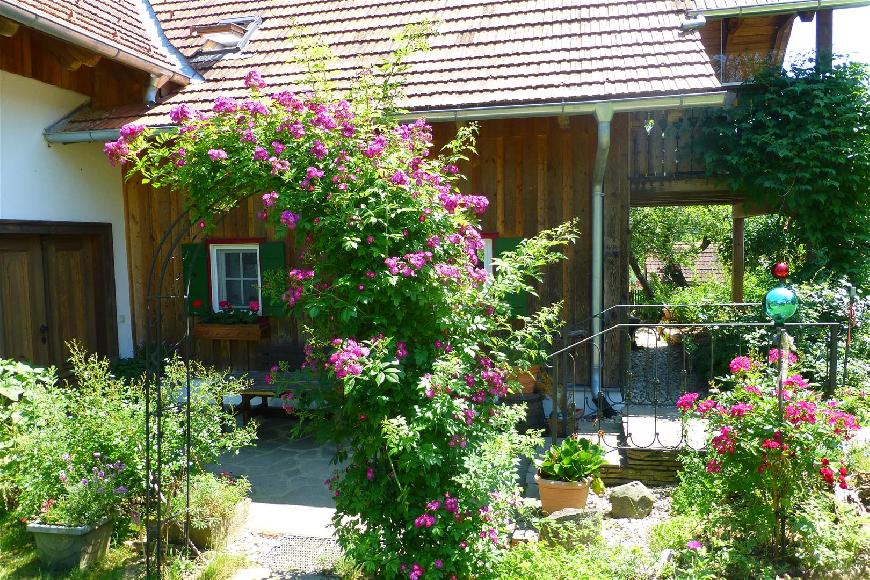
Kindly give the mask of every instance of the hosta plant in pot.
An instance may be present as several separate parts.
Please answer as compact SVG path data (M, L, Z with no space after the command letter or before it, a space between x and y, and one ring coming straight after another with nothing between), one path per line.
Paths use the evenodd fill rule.
M107 551L112 533L112 519L126 499L127 489L121 482L125 479L122 474L127 467L119 461L112 461L96 452L92 457L76 458L65 452L62 456L65 466L58 474L62 492L43 501L39 513L28 519L27 528L34 536L40 561L46 569L61 570L78 567L83 569L104 557Z
M536 462L538 469L535 480L539 487L540 496L543 511L548 514L567 508L581 508L585 507L590 487L597 493L603 493L603 483L599 476L599 468L604 464L604 449L599 445L577 435L565 439L560 445L554 445L540 458Z

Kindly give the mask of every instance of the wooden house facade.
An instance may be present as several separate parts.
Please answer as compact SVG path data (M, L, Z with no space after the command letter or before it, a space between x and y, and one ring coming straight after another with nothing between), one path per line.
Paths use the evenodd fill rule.
M781 63L793 19L818 12L821 24L838 2L794 2L707 0L679 2L548 2L483 0L459 4L450 11L451 26L432 38L430 50L410 58L404 107L434 124L436 145L448 141L461 123L479 123L477 153L463 166L464 192L486 195L491 203L481 226L486 237L507 244L577 217L582 234L562 264L551 267L536 297L527 297L526 309L563 299L566 328L593 332L602 325L595 313L628 300L628 218L630 206L741 202L741 198L710 178L695 151L707 108L725 106L733 83L746 77L758 63ZM338 58L330 65L339 90L362 68L389 53L392 33L401 25L439 15L433 2L378 3L368 0L318 2L287 2L253 14L242 1L166 0L145 11L124 10L125 2L116 3L117 18L64 27L63 16L82 10L71 0L66 13L48 15L36 0L0 0L0 70L81 95L81 99L43 133L45 142L58 151L100 147L102 142L117 138L119 126L131 121L169 130L168 111L180 102L205 111L216 95L242 96L244 73L257 68L271 87L300 87L301 68L287 60L293 47L287 39L294 25L325 36ZM111 188L121 218L96 214L86 221L111 224L112 254L103 274L103 299L86 298L106 311L102 325L116 329L93 348L124 356L154 336L151 328L159 311L162 337L171 342L185 335L193 322L195 356L219 366L251 370L264 370L277 360L298 360L302 349L294 319L267 309L268 330L249 340L196 334L197 319L188 317L192 298L212 305L213 272L208 261L195 265L185 253L191 244L203 244L205 256L217 245L257 247L258 271L296 265L298 249L293 235L279 236L256 217L258 203L251 198L224 217L205 240L195 239L192 230L178 239L170 257L161 253L161 241L186 207L182 191L158 191L103 164L113 177ZM35 316L15 335L5 330L0 355L37 360L24 349L2 346L23 341L36 344L40 339ZM245 32L234 43L216 48L208 29L228 16L240 18ZM152 264L167 257L163 287L153 287ZM15 301L13 290L0 290L0 313ZM0 245L8 236L3 227L9 217L0 204ZM185 283L198 275L194 293L185 299ZM86 332L73 324L67 339Z

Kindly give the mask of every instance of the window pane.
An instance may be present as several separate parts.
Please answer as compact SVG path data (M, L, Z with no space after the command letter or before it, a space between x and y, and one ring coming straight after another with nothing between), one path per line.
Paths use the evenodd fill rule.
M247 304L251 301L259 301L259 295L257 287L257 282L255 281L246 280L243 284L244 284L244 301L243 306L247 307Z
M244 278L254 279L258 279L258 266L257 253L252 251L247 251L242 253L243 275Z
M224 275L228 278L239 278L241 275L241 257L240 252L231 250L223 250L224 260Z
M225 299L231 303L234 306L238 307L246 304L242 299L242 283L238 280L226 280L226 295Z

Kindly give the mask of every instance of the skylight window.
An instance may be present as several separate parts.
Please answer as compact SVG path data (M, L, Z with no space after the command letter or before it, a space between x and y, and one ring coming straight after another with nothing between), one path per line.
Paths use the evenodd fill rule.
M242 17L225 19L213 24L193 25L191 32L208 40L201 50L202 54L207 54L233 52L241 50L247 43L253 33L258 27L262 21L260 17Z

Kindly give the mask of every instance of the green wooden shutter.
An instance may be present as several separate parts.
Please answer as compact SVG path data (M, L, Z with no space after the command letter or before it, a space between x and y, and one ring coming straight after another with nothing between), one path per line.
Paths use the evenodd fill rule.
M204 315L210 313L211 309L209 290L208 252L206 244L202 243L190 243L182 245L183 278L186 289L189 281L189 291L187 303L187 309L190 314Z
M523 239L522 237L498 237L493 239L493 257L500 257L504 252L513 251ZM514 316L526 315L528 310L526 293L509 294L506 298L511 307Z
M261 277L265 278L266 273L276 270L283 270L286 268L285 253L285 246L283 241L275 241L273 242L264 242L259 245L259 254ZM263 316L287 316L287 312L285 306L281 300L273 300L267 297L264 292L262 296L263 303L262 306L262 312Z

